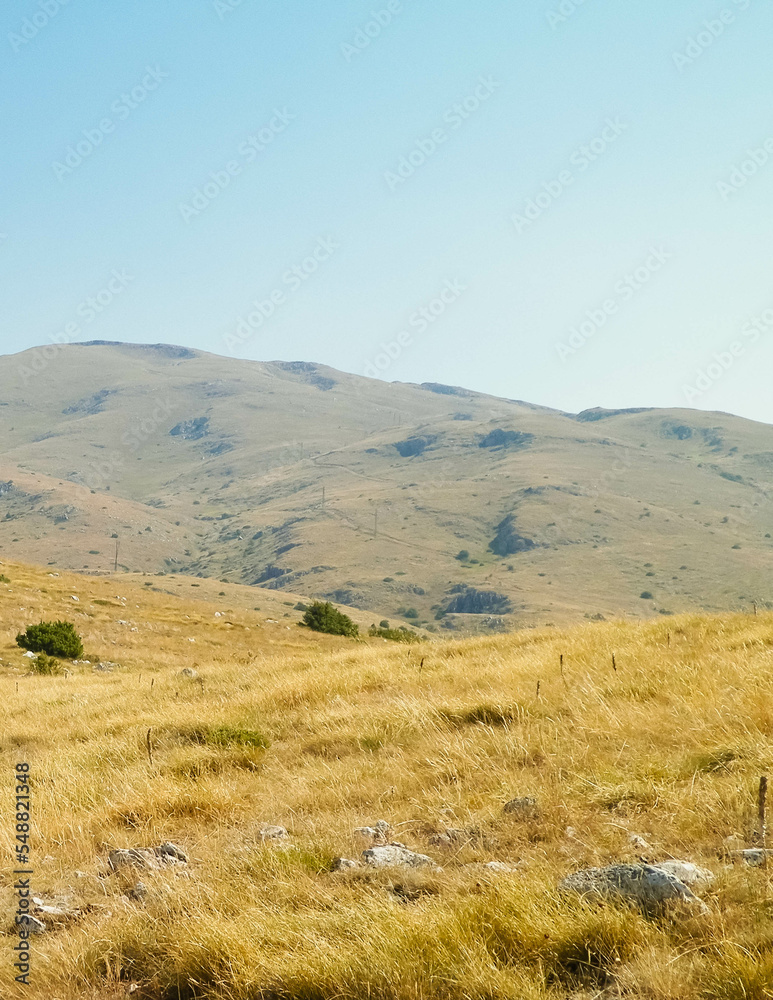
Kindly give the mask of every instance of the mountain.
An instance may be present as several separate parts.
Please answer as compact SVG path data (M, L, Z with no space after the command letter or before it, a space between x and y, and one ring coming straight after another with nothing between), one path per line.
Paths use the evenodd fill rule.
M303 362L258 363L224 358L182 347L97 342L47 347L0 359L0 557L91 573L113 572L118 548L118 571L193 575L318 597L442 630L498 629L615 615L647 616L696 609L717 611L768 602L773 561L773 427L725 414L678 409L591 410L576 415L452 386L386 383Z

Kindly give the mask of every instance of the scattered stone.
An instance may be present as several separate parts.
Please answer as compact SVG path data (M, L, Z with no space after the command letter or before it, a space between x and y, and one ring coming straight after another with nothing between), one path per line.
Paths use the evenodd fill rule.
M335 858L331 867L331 871L335 872L361 868L361 864L357 861L345 858Z
M499 861L491 861L483 864L483 867L493 872L508 873L518 871L515 867Z
M409 850L404 845L396 843L385 845L375 846L362 852L362 857L366 865L379 868L403 866L408 867L437 867L432 859L425 855L419 854Z
M670 904L684 904L703 913L707 912L707 908L688 886L673 874L660 868L645 864L639 865L620 864L601 868L592 868L574 873L563 879L559 884L560 891L577 893L581 895L622 900L635 903L648 914L657 913Z
M504 806L505 813L520 821L529 821L538 820L542 814L536 798L530 797L520 797L507 802Z
M747 866L756 867L762 867L766 865L768 860L773 858L773 849L752 848L731 852L731 858L743 861Z
M173 859L179 862L187 864L189 858L182 848L170 842L165 842L155 849L155 852L164 859Z
M107 661L97 663L93 666L93 670L97 672L112 672L119 664Z
M76 595L71 595L71 600L75 602L79 602L79 597L75 596Z
M379 820L373 827L367 827L357 828L352 832L368 842L376 845L380 844L382 845L387 844L392 832L392 829L389 823L383 820Z
M642 851L651 851L652 849L651 845L642 837L633 833L629 833L628 839L631 845Z
M181 675L189 678L194 679L198 677L198 672L194 669L190 667L186 667L180 671Z
M140 868L147 870L159 870L163 868L180 864L187 864L187 856L183 850L175 845L167 842L155 848L133 849L117 849L110 852L108 859L109 866L115 872L128 867Z
M27 651L22 655L26 658L36 658L36 654L35 653L31 651Z
M259 832L263 840L270 840L274 841L287 839L288 833L284 827L275 825L267 825L260 828Z
M47 929L47 925L34 916L27 913L27 927L32 934L39 935L45 933Z
M147 888L142 881L138 881L127 893L128 897L136 901L142 901L147 895Z

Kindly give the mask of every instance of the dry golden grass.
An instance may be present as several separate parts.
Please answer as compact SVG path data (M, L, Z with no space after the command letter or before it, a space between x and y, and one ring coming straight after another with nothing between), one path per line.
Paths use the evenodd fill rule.
M660 1000L758 1000L773 996L773 898L767 871L730 865L722 856L730 843L750 844L757 778L770 769L773 726L773 616L681 617L648 624L605 623L411 647L323 638L240 609L223 625L206 602L186 602L117 580L48 577L45 572L5 564L11 585L0 584L0 732L7 805L15 763L29 760L33 776L34 887L38 895L70 896L84 912L80 919L34 940L32 986L22 989L13 982L10 933L0 944L0 995L65 1000L135 996L167 1000L387 998L391 1000L525 1000L622 995ZM557 880L578 867L639 858L629 832L647 839L650 859L685 858L709 867L718 875L706 918L657 923L623 907L590 905L558 896ZM77 664L69 677L32 677L13 640L22 624L63 615L77 623L89 655L121 664L107 675ZM332 859L361 851L352 830L384 817L399 840L439 861L441 872L329 872ZM141 874L149 892L143 904L128 899L125 879L104 873L109 849L154 845L165 840L181 843L191 858L188 870ZM3 928L10 931L13 905L11 808L4 808L1 835ZM502 813L503 803L517 795L537 796L542 818L522 823ZM448 827L475 829L476 837L449 850L430 845L428 838ZM258 829L266 823L286 825L293 847L264 846ZM489 860L528 863L512 875L475 867ZM179 675L195 663L201 680ZM153 765L144 741L152 728Z

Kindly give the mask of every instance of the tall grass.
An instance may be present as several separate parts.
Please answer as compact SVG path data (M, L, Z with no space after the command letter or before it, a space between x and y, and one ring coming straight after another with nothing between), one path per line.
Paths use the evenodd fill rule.
M72 898L82 916L34 940L34 984L26 990L12 982L10 935L0 940L0 996L71 999L122 996L132 982L148 1000L325 1000L369 997L393 1000L535 1000L595 995L612 987L655 1000L738 1000L773 996L773 910L769 871L729 865L727 850L752 841L755 783L771 766L773 741L773 616L685 617L641 625L612 622L423 645L420 658L412 649L324 637L266 622L258 612L232 612L227 633L203 602L184 602L120 583L129 611L101 605L116 593L116 582L61 578L14 566L12 590L0 592L0 760L7 776L22 758L32 764L36 894ZM589 905L557 894L557 880L577 867L635 860L643 851L628 835L646 839L651 859L688 858L715 870L718 877L706 918L654 922L622 907ZM32 675L12 639L25 622L57 613L77 585L79 622L89 654L121 663L112 674L77 665L66 677ZM362 847L351 831L382 818L392 823L398 839L437 860L442 872L329 871L335 856L356 857ZM106 873L105 858L111 848L152 846L166 840L178 841L190 855L189 869L140 874L149 891L140 903L125 895L133 880ZM540 817L522 821L501 811L505 801L527 794L540 800ZM264 823L286 826L292 846L269 845L260 836ZM4 927L10 928L13 877L9 865L2 874ZM476 832L439 848L431 839L449 827ZM9 862L14 836L8 820L0 828L0 850ZM526 864L513 873L496 873L479 864L492 860ZM202 684L179 677L195 661ZM137 621L137 634L114 621L121 616ZM152 765L145 743L152 729Z

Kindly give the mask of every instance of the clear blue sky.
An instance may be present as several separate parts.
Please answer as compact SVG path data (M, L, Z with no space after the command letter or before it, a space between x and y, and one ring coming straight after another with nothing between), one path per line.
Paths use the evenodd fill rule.
M773 300L773 75L770 70L773 6L768 0L652 0L644 5L608 0L467 0L316 0L132 0L114 5L88 0L15 0L0 12L0 100L4 138L0 169L0 352L11 353L59 339L170 342L257 360L310 360L391 380L447 382L572 410L593 406L684 405L721 409L772 422Z

